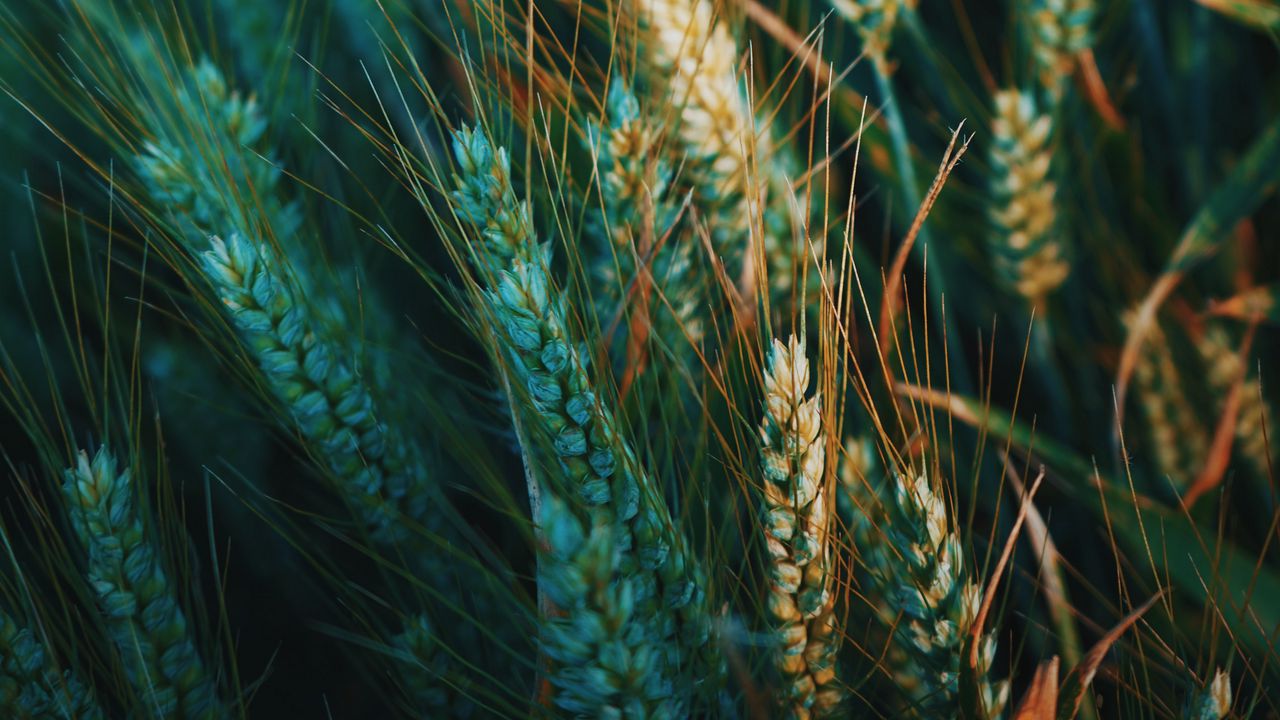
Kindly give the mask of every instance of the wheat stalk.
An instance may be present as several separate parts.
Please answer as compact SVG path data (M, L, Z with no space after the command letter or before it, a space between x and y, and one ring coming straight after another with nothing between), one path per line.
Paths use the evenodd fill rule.
M103 447L91 458L81 450L76 465L65 472L64 492L73 530L88 555L87 574L105 619L109 634L126 663L130 681L147 708L158 718L216 718L227 714L217 695L215 680L206 671L173 586L163 568L163 563L134 504L131 474L128 468L118 472L115 458Z

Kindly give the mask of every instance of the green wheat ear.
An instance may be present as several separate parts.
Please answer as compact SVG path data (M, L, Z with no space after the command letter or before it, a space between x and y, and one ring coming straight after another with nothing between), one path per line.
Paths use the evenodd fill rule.
M566 295L556 289L549 272L549 246L538 245L527 205L515 198L507 150L493 147L483 130L461 129L452 138L458 169L453 200L458 215L470 225L477 241L470 246L481 281L489 284L484 296L495 327L495 359L511 374L513 412L527 419L526 455L538 458L544 449L551 452L560 472L540 485L544 497L559 493L566 504L585 504L592 524L614 524L622 573L635 579L636 592L611 599L635 604L635 613L653 632L645 638L662 656L662 671L668 679L683 678L676 693L715 695L724 666L710 637L711 616L707 606L704 579L673 522L659 486L641 464L605 400L598 396L588 370L589 356L571 334ZM574 685L599 676L588 667L565 666L556 671L568 696L587 691ZM558 572L556 565L578 559L552 554L543 566L545 572ZM599 711L626 705L626 698L612 698ZM547 638L572 640L562 634L550 633Z
M104 447L91 458L82 450L74 467L65 471L64 491L73 530L88 554L87 575L105 619L109 635L126 663L127 675L142 703L158 718L215 718L227 715L213 681L201 660L185 616L144 523L135 507L130 470L117 471L116 459Z
M440 638L428 615L420 614L409 619L394 640L395 647L401 652L404 663L403 679L418 709L439 715L448 710L456 717L464 715L457 706L463 699L451 695L443 681L450 669L453 660L442 650Z
M912 710L918 717L934 717L953 712L959 703L960 656L984 595L981 587L970 579L959 537L951 528L944 500L933 491L926 473L911 470L905 475L895 473L886 527L865 534L867 566L882 603L879 610L886 625L895 626L891 660L897 684L912 698ZM987 677L996 653L996 638L990 633L981 640L978 671L980 699L989 717L999 716L1008 698L1008 681L992 682Z
M29 629L21 626L7 614L0 611L0 712L4 717L19 720L37 720L59 718L78 718L82 720L100 720L106 717L87 687L68 671L63 673L59 671L44 648Z
M1059 236L1057 215L1054 207L1056 187L1049 179L1053 157L1050 142L1054 119L1039 112L1033 94L1008 90L996 93L990 157L992 170L992 197L989 214L995 231L989 237L997 275L1004 286L1037 307L1065 281L1070 271Z
M633 322L651 322L655 341L673 350L684 362L693 362L689 347L699 345L704 331L697 311L700 294L692 262L693 244L685 237L686 226L680 222L680 204L671 186L673 171L665 158L658 154L661 124L643 112L638 98L624 82L615 79L609 91L607 125L589 119L586 142L595 162L603 212L588 212L588 227L599 248L594 268L600 290L597 300L597 317L606 328L620 308L627 307L630 313L647 313L651 317L635 318ZM650 280L657 291L646 303L638 302L636 284Z

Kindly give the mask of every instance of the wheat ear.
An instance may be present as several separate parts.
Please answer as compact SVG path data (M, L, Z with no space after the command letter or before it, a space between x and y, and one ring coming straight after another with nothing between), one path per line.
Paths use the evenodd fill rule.
M38 720L60 718L78 718L82 720L101 720L105 715L87 687L69 671L60 672L34 634L4 612L0 612L0 715L17 720Z
M786 345L774 339L765 378L764 417L761 424L762 510L770 579L767 607L780 645L773 663L784 684L781 697L784 715L797 718L828 717L836 713L844 695L836 676L837 639L831 571L829 528L832 509L824 479L825 451L819 396L805 398L810 383L809 364L802 345L793 334Z
M984 597L981 587L969 578L959 537L950 527L944 500L933 491L926 473L909 470L906 475L895 473L886 526L878 534L869 532L865 556L873 583L881 594L880 612L886 624L895 627L892 660L896 680L912 699L911 711L918 717L932 717L953 712L959 701L960 653ZM980 699L989 717L999 716L1008 698L1008 682L992 682L987 678L996 650L996 640L990 633L981 639L978 670Z
M700 209L707 214L707 225L716 251L733 273L740 266L754 215L766 196L767 185L752 182L753 157L770 157L768 137L755 132L753 111L738 76L739 49L726 24L717 19L714 4L706 0L634 0L643 51L651 77L663 78L661 97L679 109L674 130L683 156L688 159L689 181L696 191Z
M1037 68L1040 85L1054 104L1064 94L1075 66L1077 54L1093 46L1094 37L1092 25L1097 11L1095 0L1032 0L1028 9L1031 34L1031 52Z
M658 150L659 125L643 112L638 98L625 83L615 79L609 93L607 125L589 121L588 142L596 167L604 214L589 213L594 236L602 240L594 270L602 293L598 301L598 316L602 323L611 322L619 307L628 305L630 314L645 313L645 317L631 319L633 324L652 322L653 339L674 350L698 344L704 331L697 310L700 291L696 286L697 276L692 266L692 245L684 234L687 227L681 220L681 207L671 188L673 170Z
M1269 457L1276 457L1271 451L1271 440L1264 428L1269 429L1265 423L1275 417L1262 394L1261 382L1257 375L1248 374L1225 329L1219 325L1212 325L1195 344L1206 365L1209 384L1220 397L1225 397L1235 383L1241 381L1239 406L1235 431L1237 451L1259 477L1268 477L1270 464Z
M251 242L237 233L224 240L216 237L202 257L205 273L248 347L254 352L269 384L292 415L303 437L308 441L366 523L375 541L392 544L410 537L406 517L429 524L435 517L427 508L434 495L423 470L395 430L379 421L369 390L346 361L342 349L334 347L316 327L298 290L280 270L281 260L266 246Z
M129 679L141 700L155 716L166 718L217 718L227 714L217 695L216 683L204 666L177 596L135 504L130 469L118 470L114 457L103 447L91 458L82 450L75 466L65 472L64 492L73 530L88 554L87 574L103 614L111 638L126 663Z
M997 273L1003 284L1035 306L1041 305L1046 297L1065 281L1070 271L1059 236L1055 202L1056 186L1049 178L1053 157L1049 142L1053 124L1052 117L1038 112L1033 95L1015 90L996 93L990 157L992 172L990 217L995 230L989 237Z
M545 496L568 490L591 510L592 523L615 523L623 573L634 574L639 590L633 598L639 617L645 618L656 633L646 640L666 654L666 677L685 679L676 686L679 693L715 686L722 666L713 643L709 643L710 621L701 573L673 522L658 485L643 468L603 398L595 393L584 349L571 337L565 295L556 290L549 274L549 247L537 243L527 205L516 199L507 151L492 146L483 131L462 129L452 139L458 168L454 203L460 216L470 225L478 242L471 247L481 276L488 286L485 296L499 332L496 345L497 358L523 393L513 410L530 420L528 455L537 456L540 448L550 448L561 471L556 482L546 482ZM561 669L562 687L594 676L571 667ZM556 555L543 565L542 573L555 573Z
M1158 472L1169 477L1178 491L1185 491L1194 479L1208 454L1210 440L1206 428L1187 395L1168 337L1156 322L1150 328L1143 353L1139 356L1134 373L1135 390L1146 419ZM1134 314L1128 311L1122 319L1127 327L1133 323Z

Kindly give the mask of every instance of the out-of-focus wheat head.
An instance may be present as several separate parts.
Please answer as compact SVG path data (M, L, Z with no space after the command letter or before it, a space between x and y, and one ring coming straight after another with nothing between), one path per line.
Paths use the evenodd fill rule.
M897 25L900 13L914 11L916 0L828 0L833 8L852 23L863 43L863 51L878 65L878 71L888 71L887 56L893 33Z
M1091 47L1094 41L1093 23L1097 10L1095 0L1032 0L1027 8L1031 30L1031 51L1036 63L1040 85L1052 99L1061 97L1065 90L1076 63L1077 54Z
M60 672L50 655L30 629L22 626L6 613L0 611L0 710L8 718L82 718L86 720L101 720L105 715L89 690L71 670Z
M1259 377L1251 373L1233 347L1230 336L1222 325L1217 324L1209 326L1195 344L1197 349L1207 368L1207 379L1212 389L1224 398L1236 382L1240 382L1238 415L1235 432L1238 453L1259 477L1267 477L1269 472L1269 457L1276 457L1271 451L1271 423L1275 417L1264 398Z
M694 161L689 169L704 206L711 235L733 272L746 247L742 240L749 234L756 213L767 194L767 184L756 181L754 158L767 158L772 154L767 136L754 131L754 114L739 73L740 52L735 40L710 0L634 0L641 33L642 50L651 66L663 99L678 110L676 130L684 153Z
M1053 120L1049 115L1038 113L1033 95L1015 90L1005 90L996 94L991 147L992 187L990 215L994 228L989 243L998 277L1005 286L1036 307L1066 280L1070 271L1059 236L1055 198L1057 187L1050 177L1053 159L1050 143Z
M1208 455L1209 439L1205 424L1187 396L1183 376L1178 367L1168 337L1157 323L1149 331L1148 340L1135 368L1135 389L1145 416L1152 446L1149 451L1154 456L1159 473L1168 476L1177 490L1184 491L1189 488L1200 466ZM1134 313L1130 310L1122 318L1127 327L1134 322Z
M1230 675L1223 669L1219 668L1212 679L1206 687L1192 694L1183 715L1187 720L1221 720L1230 713L1233 703L1233 694Z

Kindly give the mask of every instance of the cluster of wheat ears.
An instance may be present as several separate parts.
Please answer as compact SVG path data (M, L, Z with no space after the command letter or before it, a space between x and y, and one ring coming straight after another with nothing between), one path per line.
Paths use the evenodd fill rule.
M1280 522L1269 362L1280 358L1280 205L1280 4L1273 0L953 0L281 0L11 0L0 4L0 91L6 279L0 281L0 539L0 715L6 718L485 717L685 718L689 717L1280 718Z

